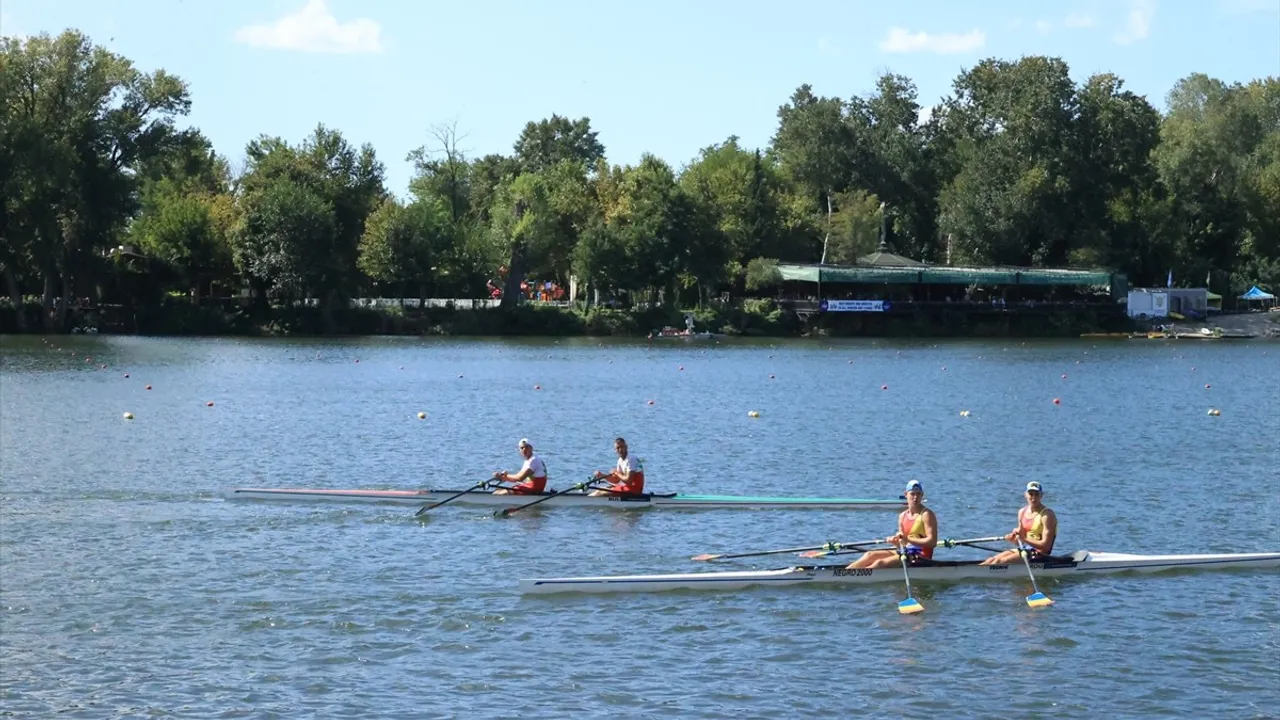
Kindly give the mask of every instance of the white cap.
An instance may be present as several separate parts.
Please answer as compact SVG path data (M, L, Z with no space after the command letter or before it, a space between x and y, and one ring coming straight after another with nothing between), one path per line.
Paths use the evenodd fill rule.
M533 446L527 438L523 438L519 440L518 445L519 448L529 447L532 448Z
M1026 490L1028 492L1032 492L1043 493L1042 487L1040 483L1036 481L1032 481L1027 483Z

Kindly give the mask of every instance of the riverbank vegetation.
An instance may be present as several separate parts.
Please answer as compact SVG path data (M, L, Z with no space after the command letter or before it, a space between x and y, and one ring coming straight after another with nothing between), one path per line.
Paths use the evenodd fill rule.
M777 129L767 148L747 148L731 136L686 159L641 158L635 165L613 164L588 118L553 117L528 122L508 153L469 157L459 149L457 127L437 126L406 159L416 170L404 197L390 191L370 137L358 144L322 123L306 138L258 137L243 148L214 148L198 129L179 126L195 100L181 78L162 69L144 70L71 29L59 35L0 39L0 266L7 299L0 330L65 330L79 308L111 307L118 327L155 332L538 332L640 334L681 320L683 308L699 308L699 329L770 334L797 333L800 321L769 302L769 261L849 263L876 247L883 219L894 252L935 263L1112 267L1138 285L1204 284L1224 294L1280 282L1280 82L1274 77L1233 85L1199 74L1184 77L1157 106L1105 72L1075 83L1059 58L988 59L958 74L949 96L926 108L909 78L887 73L863 96L825 96L803 84L777 108ZM493 310L352 308L351 297L485 298L499 288L502 306ZM525 308L520 300L546 283L576 288L584 303L568 308ZM892 333L928 318L871 320ZM973 329L971 322L942 319L933 324Z

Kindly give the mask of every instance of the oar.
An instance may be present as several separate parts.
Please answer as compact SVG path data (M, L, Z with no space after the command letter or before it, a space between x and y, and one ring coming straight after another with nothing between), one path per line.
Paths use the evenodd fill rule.
M421 515L427 511L435 508L447 503L472 491L484 488L495 480L489 479L468 488L439 502L423 506L420 510L415 513L415 517Z
M569 487L564 490L553 493L525 505L507 508L494 512L494 517L507 517L519 511L533 506L574 490L584 489L603 480L599 480L591 478L586 481L574 485Z
M882 539L851 543L829 543L821 549L815 549L800 553L800 557L809 558L815 558L836 555L848 554L858 552L864 552L872 546L886 544L886 540Z
M952 539L950 538L939 541L939 545L948 548L953 548L957 546L968 546L973 547L991 552L1000 552L1002 551L976 545L974 543L995 542L1005 540L1005 536L995 536L993 537L974 538L962 539Z
M912 595L910 583L906 549L900 547L898 552L904 571L907 593L907 598L900 602L898 605L900 613L905 614L921 612L925 609Z
M843 544L833 543L831 547L825 547L820 550L801 553L801 557L812 558L834 555L839 555L865 551L867 545L876 544L882 544L886 541L880 540L867 543L847 543ZM999 541L1005 539L1002 537L986 537L982 538L956 539L946 539L938 541L939 546L951 548L961 545L973 547L995 553L1002 551L1000 550L972 544L974 543Z
M1052 605L1054 601L1046 596L1039 589L1032 571L1028 556L1028 549L1021 539L1018 539L1019 553L1026 566L1035 592L1027 597L1026 601L1029 606L1034 608Z
M694 556L690 559L697 561L704 561L724 559L730 559L780 554L798 553L804 551L814 551L821 550L831 547L848 547L856 544L861 545L883 543L883 540L872 540L859 543L828 543L818 546L810 546L731 554L705 554Z

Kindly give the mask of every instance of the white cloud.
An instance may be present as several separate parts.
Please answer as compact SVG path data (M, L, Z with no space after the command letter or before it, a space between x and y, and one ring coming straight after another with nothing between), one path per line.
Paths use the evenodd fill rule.
M1149 34L1150 26L1156 10L1156 0L1129 0L1129 10L1125 24L1122 30L1113 37L1116 42L1123 45L1131 44L1145 39Z
M308 0L306 5L297 12L285 16L270 24L250 25L236 30L234 38L237 42L260 48L295 50L307 52L340 54L377 53L382 51L379 23L366 18L360 18L341 24L331 13L323 0Z
M832 44L826 37L820 37L818 41L818 50L820 54L829 57L835 57L841 55L842 53L841 49Z
M1035 28L1042 34L1047 34L1052 28L1052 24L1047 20L1041 19L1036 21Z
M1064 26L1071 28L1090 28L1094 26L1095 22L1094 18L1090 15L1085 13L1074 13L1067 16L1064 20Z
M897 53L930 52L937 54L952 54L968 52L982 47L985 43L985 34L976 29L963 34L953 33L932 34L924 32L911 33L904 28L890 28L888 35L880 43L880 49L886 52Z

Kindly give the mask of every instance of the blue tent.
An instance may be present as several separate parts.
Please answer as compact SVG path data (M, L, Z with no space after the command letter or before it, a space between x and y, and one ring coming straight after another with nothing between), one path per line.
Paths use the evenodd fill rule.
M1249 291L1239 296L1240 299L1251 300L1274 300L1277 296L1260 290L1256 285L1251 287Z

